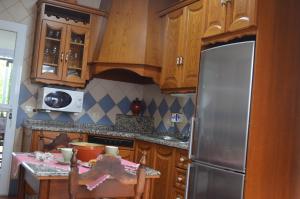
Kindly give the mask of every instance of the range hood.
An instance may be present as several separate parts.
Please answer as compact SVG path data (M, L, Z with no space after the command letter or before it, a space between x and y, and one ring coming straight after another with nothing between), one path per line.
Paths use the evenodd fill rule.
M103 33L101 44L98 48L98 52L95 51L94 58L89 62L91 75L97 77L122 81L137 81L141 83L149 83L149 80L153 83L159 84L161 68L163 27L157 12L168 6L169 1L153 0L102 0L101 2L100 9L106 9L109 13L105 29Z

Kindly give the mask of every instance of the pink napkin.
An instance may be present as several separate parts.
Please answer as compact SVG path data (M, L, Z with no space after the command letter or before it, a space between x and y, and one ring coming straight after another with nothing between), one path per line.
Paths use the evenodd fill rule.
M87 189L91 191L92 190L102 183L107 179L111 177L110 175L105 175L101 176L96 180L88 184L86 184ZM125 170L136 172L138 168L140 164L135 163L124 159L121 159L121 164L124 166ZM102 155L101 155L96 159L101 159Z

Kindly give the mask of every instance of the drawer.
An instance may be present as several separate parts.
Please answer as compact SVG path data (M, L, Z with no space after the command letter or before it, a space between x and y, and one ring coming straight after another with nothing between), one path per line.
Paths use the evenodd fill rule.
M172 199L184 199L185 198L184 195L185 197L185 192L181 190L175 189L173 190Z
M175 162L176 167L183 169L187 169L188 167L189 160L188 157L188 152L187 150L183 150L177 149L176 153L176 157Z
M183 169L176 168L175 173L174 186L179 189L184 191L186 187L186 179L187 171L185 170L181 170Z

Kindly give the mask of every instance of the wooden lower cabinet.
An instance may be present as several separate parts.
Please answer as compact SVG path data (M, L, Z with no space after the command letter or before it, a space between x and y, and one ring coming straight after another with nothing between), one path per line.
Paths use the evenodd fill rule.
M119 154L122 158L130 161L134 161L134 150L130 148L123 147L119 147Z
M172 147L137 140L135 144L135 161L138 162L140 158L143 151L146 151L148 157L147 161L147 165L161 172L160 178L154 180L151 186L150 194L152 199L183 199L186 186L186 178L188 158L187 155L188 154L187 150L183 150Z
M152 198L159 199L159 198L163 199L167 199L171 197L172 181L173 177L175 153L174 148L160 145L155 145L154 159L154 163L153 167L161 172L161 176L158 180L154 181L154 184L152 192Z
M177 189L174 189L172 193L172 195L171 199L184 199L185 197L185 192L181 190Z
M49 151L53 152L57 151L58 146L59 147L65 147L67 146L69 142L86 142L87 140L87 134L81 133L74 133L70 132L66 133L50 131L38 131L38 130L32 132L31 140L30 151Z

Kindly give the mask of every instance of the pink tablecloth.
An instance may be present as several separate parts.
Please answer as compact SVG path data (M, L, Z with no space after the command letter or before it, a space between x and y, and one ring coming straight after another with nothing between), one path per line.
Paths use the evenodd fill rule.
M65 165L59 164L57 160L61 160L62 158L62 154L60 153L52 153L54 157L52 160L48 160L45 162L40 162L42 161L36 159L29 153L13 153L12 164L12 175L13 177L17 177L20 165L23 163L28 163L40 165L38 164L47 164L48 167L60 169L68 171L70 170L70 166L69 165ZM88 190L92 190L100 184L110 177L110 175L103 175L98 178L98 179L91 183L86 185ZM123 159L121 159L121 164L124 165L124 166L126 170L134 171L138 170L139 164L134 163ZM79 174L89 171L89 168L84 167L79 165L78 167L79 169Z

